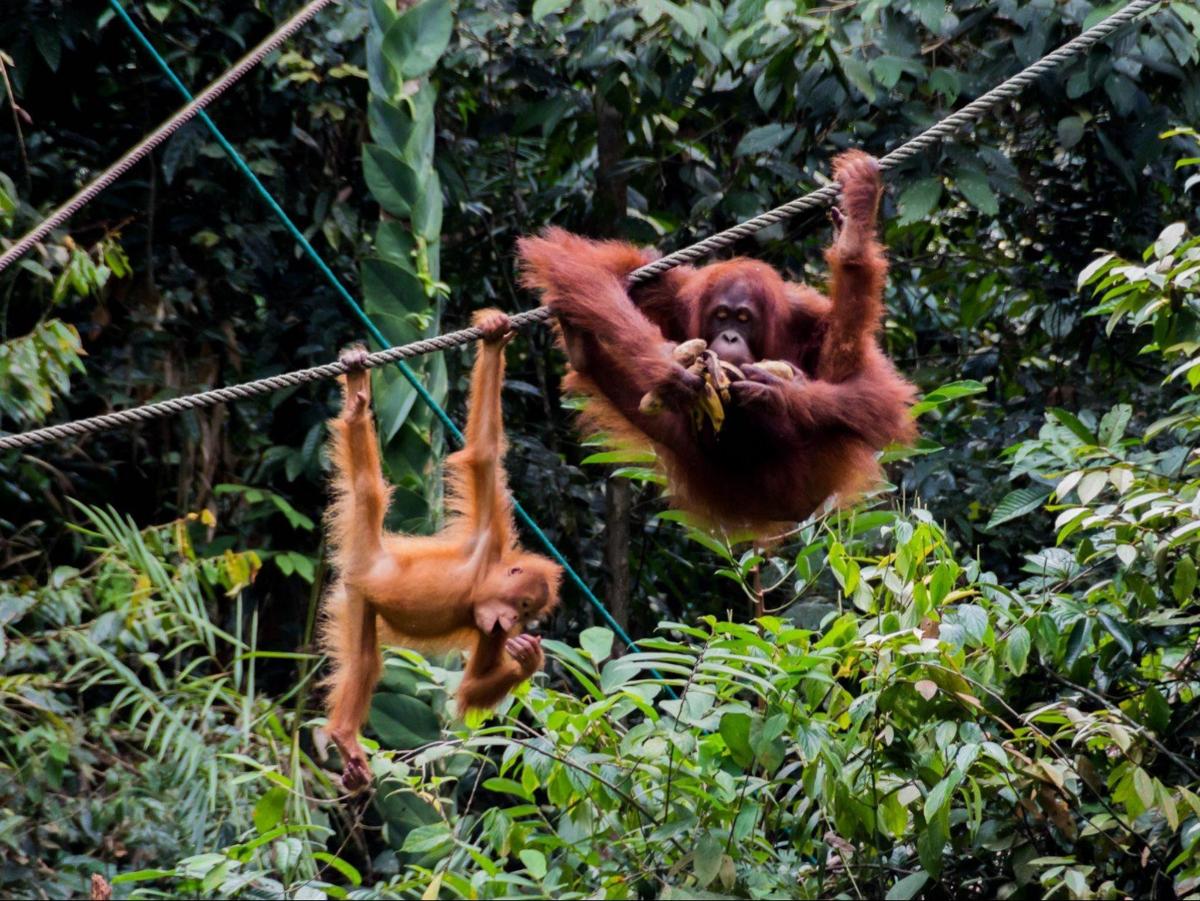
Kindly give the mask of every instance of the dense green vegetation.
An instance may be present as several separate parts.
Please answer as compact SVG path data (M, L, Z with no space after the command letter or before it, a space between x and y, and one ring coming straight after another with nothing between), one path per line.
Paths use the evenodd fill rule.
M814 517L768 555L691 530L665 509L646 463L581 446L549 331L526 332L510 348L505 402L513 492L642 645L628 654L572 587L548 633L548 670L492 716L456 719L451 702L459 661L392 652L370 718L374 793L346 801L312 737L321 715L313 625L327 574L318 523L325 499L321 446L336 392L329 383L0 457L0 894L22 897L80 897L98 872L120 897L1195 897L1200 891L1200 241L1195 213L1200 161L1200 12L1179 1L1123 32L963 136L887 178L888 350L924 393L919 446L888 452L890 485L851 509ZM331 7L211 108L214 119L391 343L464 325L477 307L529 308L536 300L514 286L513 241L547 223L674 249L816 187L837 150L857 145L882 154L1106 15L1108 4L965 0L821 5L789 0L504 3L430 0L401 15L390 0L355 0ZM11 432L326 361L367 332L199 122L190 124L0 279L0 429ZM17 238L180 105L180 98L105 3L32 0L0 26L0 244ZM152 0L128 8L191 88L205 85L296 8L275 0ZM387 471L400 487L391 525L431 529L440 501L436 467L452 441L396 371L376 374ZM827 223L814 215L738 247L819 285ZM465 350L420 360L416 372L460 420L468 355Z

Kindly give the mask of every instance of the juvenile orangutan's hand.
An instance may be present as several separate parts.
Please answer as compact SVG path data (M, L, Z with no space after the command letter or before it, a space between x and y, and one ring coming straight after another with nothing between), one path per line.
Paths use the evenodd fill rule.
M338 359L349 368L344 377L344 397L343 418L347 421L357 421L368 413L370 398L370 382L369 371L364 367L368 353L362 345L354 345L343 350Z
M506 651L513 657L521 668L524 678L528 678L541 669L544 664L544 655L542 650L540 637L526 633L522 633L507 640L505 646Z

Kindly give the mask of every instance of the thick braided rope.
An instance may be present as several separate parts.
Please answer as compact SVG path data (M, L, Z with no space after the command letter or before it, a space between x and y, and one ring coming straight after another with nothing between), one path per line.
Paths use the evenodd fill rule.
M19 434L0 437L0 451L26 447L50 441L71 438L233 401L243 400L312 382L335 377L345 373L351 368L339 360L333 362L251 381L148 404L97 416L42 428ZM368 354L360 368L370 369L441 350L447 350L482 337L482 332L476 326ZM541 308L511 316L512 327L520 328L543 318Z
M20 238L0 256L0 273L5 270L145 157L205 107L214 101L251 69L277 48L333 0L313 0L243 57L240 61L92 181L49 215L43 222Z
M965 126L979 119L992 108L1019 95L1025 88L1044 75L1079 55L1161 0L1136 0L981 96L880 159L881 169L893 168L949 137ZM680 265L704 258L762 229L793 217L801 212L830 204L837 198L839 191L837 184L829 184L806 195L661 258L634 271L629 277L631 285L644 282Z
M272 392L345 373L348 368L340 361L235 385L0 438L0 451L8 450L91 433ZM882 168L891 168L954 134L957 130L981 117L989 109L1016 96L1028 84L1084 51L1161 0L1135 0L1127 6L879 160ZM831 184L631 272L629 284L639 284L677 266L700 259L759 230L835 200L839 190L836 184ZM436 351L449 349L482 338L481 330L472 327L372 353L365 358L364 367L368 369ZM515 329L550 318L551 310L546 306L512 316L511 323Z

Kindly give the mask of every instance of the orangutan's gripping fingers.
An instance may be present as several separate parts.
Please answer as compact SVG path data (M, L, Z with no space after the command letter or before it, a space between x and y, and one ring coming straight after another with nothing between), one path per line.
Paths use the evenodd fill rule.
M507 314L497 310L489 310L478 316L474 324L483 332L483 340L489 343L507 344L512 338L514 334L511 327L511 321Z
M664 405L672 409L689 409L704 390L704 380L702 376L692 372L680 365L673 364L668 375L657 387L655 392Z
M730 387L733 401L743 407L782 416L786 410L786 401L783 393L781 381L768 375L769 382L753 381L749 379L733 382Z
M539 637L527 633L523 633L506 640L505 649L517 662L526 676L531 675L542 667L544 658Z

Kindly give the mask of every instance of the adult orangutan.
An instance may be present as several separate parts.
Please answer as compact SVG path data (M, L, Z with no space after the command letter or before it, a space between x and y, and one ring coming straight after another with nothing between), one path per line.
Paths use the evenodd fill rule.
M699 268L677 267L649 285L627 288L626 275L656 257L627 243L591 241L554 228L519 243L524 285L539 291L556 316L570 364L567 386L591 397L587 418L594 429L654 447L666 471L673 502L716 527L751 529L762 535L809 515L832 496L848 502L881 476L875 453L889 442L911 442L916 431L908 411L916 389L900 375L878 345L887 262L876 235L881 183L876 159L852 150L834 160L834 174L841 187L840 207L832 212L836 238L825 254L830 270L829 295L783 279L770 265L736 258ZM696 405L713 384L691 360L706 347L732 376L723 421L696 422Z

